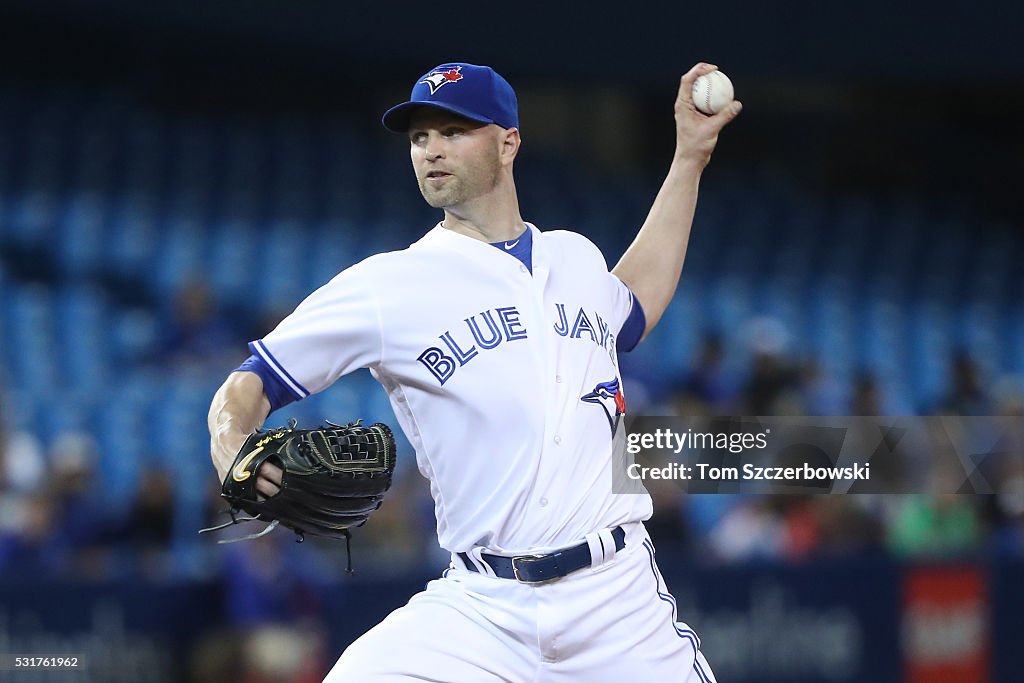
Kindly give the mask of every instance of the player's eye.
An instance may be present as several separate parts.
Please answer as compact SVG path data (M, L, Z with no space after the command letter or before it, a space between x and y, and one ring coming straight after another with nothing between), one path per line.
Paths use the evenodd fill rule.
M464 129L460 127L450 127L445 129L442 133L445 137L454 137L463 133Z
M423 144L427 137L426 133L421 131L418 131L410 133L410 140L412 144L420 145Z

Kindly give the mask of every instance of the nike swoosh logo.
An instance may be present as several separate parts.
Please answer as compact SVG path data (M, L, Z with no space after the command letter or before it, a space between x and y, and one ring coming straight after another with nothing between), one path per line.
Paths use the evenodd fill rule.
M252 451L235 466L232 471L232 476L235 481L241 482L247 480L253 473L247 470L247 468L250 463L258 454L264 450L265 446L260 446Z
M518 243L520 239L518 239L513 242L509 243L510 242L505 242L504 246L505 250L510 250L515 247Z

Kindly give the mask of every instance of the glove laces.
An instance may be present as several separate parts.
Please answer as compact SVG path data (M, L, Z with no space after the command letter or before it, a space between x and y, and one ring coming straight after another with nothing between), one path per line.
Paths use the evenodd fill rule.
M255 521L264 521L258 516L239 516L239 510L235 509L222 511L232 517L228 522L199 530L199 534L218 531L237 524ZM267 535L279 526L279 520L274 519L261 531L236 538L218 540L217 544L226 544L257 539ZM346 551L346 574L351 575L355 574L352 563L351 540L351 532L347 529L342 529L341 534L345 537ZM295 531L297 544L305 541L305 534L300 531Z

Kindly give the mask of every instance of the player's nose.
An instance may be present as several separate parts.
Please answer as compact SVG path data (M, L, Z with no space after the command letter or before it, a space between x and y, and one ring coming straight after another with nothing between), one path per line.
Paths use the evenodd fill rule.
M431 132L427 137L424 151L427 159L434 160L444 157L444 142L443 137L435 132Z

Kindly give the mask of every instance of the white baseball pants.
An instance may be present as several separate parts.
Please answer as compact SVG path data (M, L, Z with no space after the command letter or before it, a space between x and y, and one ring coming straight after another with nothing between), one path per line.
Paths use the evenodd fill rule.
M600 567L582 570L551 582L531 586L470 571L454 566L347 648L325 680L330 683L649 683L715 683L715 677L699 649L699 639L687 625L676 621L676 606L654 561L654 549L641 523L626 525L626 547Z

